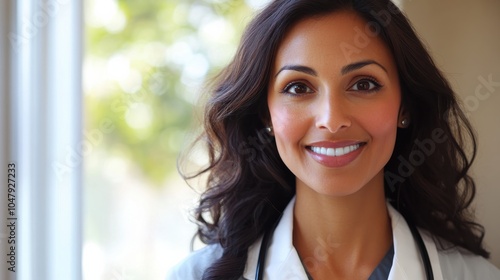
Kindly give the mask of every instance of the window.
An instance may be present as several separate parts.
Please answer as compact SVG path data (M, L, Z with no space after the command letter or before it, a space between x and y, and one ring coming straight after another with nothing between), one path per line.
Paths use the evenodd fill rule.
M0 268L0 274L2 279L81 279L81 170L82 166L81 117L82 113L81 78L82 34L81 0L64 0L38 1L20 0L16 1L2 1L0 9L1 50L0 55L1 87L1 125L2 132L0 161L2 168L1 181L7 183L7 164L15 164L15 207L7 212L6 204L1 203L2 225L0 233L2 250ZM15 231L4 232L6 221L15 223ZM15 258L4 254L5 250L11 251L10 246L15 246ZM17 278L8 267L15 269ZM15 240L15 244L9 243L7 248L7 241ZM18 220L6 220L13 217Z

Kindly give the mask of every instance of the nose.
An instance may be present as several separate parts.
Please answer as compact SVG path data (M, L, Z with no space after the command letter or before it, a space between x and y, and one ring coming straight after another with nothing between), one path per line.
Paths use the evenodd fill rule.
M322 98L318 99L319 105L318 103L316 114L316 127L323 130L327 130L331 133L335 133L347 128L351 126L351 105L345 98L342 94L329 93L322 96Z

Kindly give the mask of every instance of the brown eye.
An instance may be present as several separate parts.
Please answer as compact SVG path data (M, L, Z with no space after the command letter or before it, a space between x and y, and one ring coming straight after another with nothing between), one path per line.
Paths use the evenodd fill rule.
M368 79L364 79L357 81L350 89L350 90L357 91L372 91L377 90L381 88L380 84L372 80Z
M287 85L282 92L285 93L294 95L298 95L312 93L313 91L312 89L303 83L295 82Z
M370 88L370 83L367 81L362 81L358 83L358 90L369 90Z

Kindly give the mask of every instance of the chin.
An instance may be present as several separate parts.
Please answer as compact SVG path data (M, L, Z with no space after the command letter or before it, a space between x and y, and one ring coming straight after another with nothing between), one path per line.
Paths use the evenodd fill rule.
M334 198L338 198L350 196L355 194L359 192L359 191L363 188L359 186L354 188L352 184L339 185L341 184L331 184L330 182L329 187L307 187L311 190L316 193L320 195L326 196ZM334 185L334 187L331 186Z

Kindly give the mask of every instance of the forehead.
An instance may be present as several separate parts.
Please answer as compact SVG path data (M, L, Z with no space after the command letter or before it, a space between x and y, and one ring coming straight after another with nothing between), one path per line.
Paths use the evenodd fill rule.
M370 59L376 60L384 64L393 71L395 71L395 67L392 55L385 43L378 35L381 29L376 29L374 23L366 21L354 11L342 10L318 17L308 18L300 21L293 26L287 33L279 46L276 57L275 68L291 63L304 64L311 66L322 66L330 68L339 68L355 61Z

